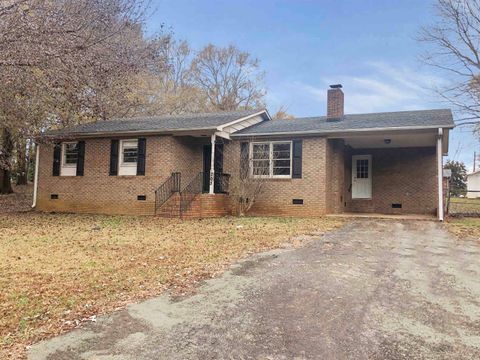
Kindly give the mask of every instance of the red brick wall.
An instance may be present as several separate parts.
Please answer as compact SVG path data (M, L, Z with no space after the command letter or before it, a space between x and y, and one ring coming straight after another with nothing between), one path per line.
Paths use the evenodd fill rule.
M305 137L303 141L302 179L271 179L266 181L262 192L251 211L253 215L314 216L345 211L377 212L382 213L435 213L437 205L436 156L435 148L378 149L351 151L340 138L335 140L318 137ZM109 176L110 139L86 139L85 175L81 177L52 177L53 146L40 145L39 187L37 209L43 211L146 215L154 213L154 190L167 179L172 172L182 172L182 188L199 172L203 170L203 144L207 144L210 140L189 137L149 136L147 140L146 176ZM351 180L351 158L352 154L372 154L373 198L369 200L352 200L350 188ZM204 216L218 216L229 212L228 199L224 196L202 196L202 202L192 203L191 217ZM224 148L224 171L234 177L239 175L240 165L240 141L226 141ZM303 205L292 205L292 199L303 199ZM391 209L391 203L402 203L402 209ZM147 201L137 201L137 195L147 195ZM59 200L50 200L50 194L58 194Z
M344 168L345 160L345 147L343 139L329 139L327 143L327 169L326 167L327 174L327 213L340 213L344 211L344 194L345 172Z
M159 136L148 136L147 140L146 159L146 171L145 176L109 176L110 138L86 139L85 156L85 167L84 176L78 177L72 177L52 176L53 145L40 145L39 188L37 203L37 209L43 211L142 215L153 214L155 201L154 192L172 173L178 171L182 173L182 186L186 185L194 175L202 170L202 147L206 140L187 137ZM137 195L146 195L147 201L137 201ZM50 200L50 194L58 194L58 200Z
M368 149L347 151L345 155L345 189L346 211L357 212L369 212L391 214L435 214L438 206L436 149L432 147L425 148ZM372 154L372 200L351 199L351 167L352 155L362 155ZM392 208L393 203L403 204L401 209Z
M191 218L201 218L220 217L232 214L231 211L230 202L228 196L224 194L201 194L197 195L186 212L182 214L182 218L186 219Z
M231 207L229 197L224 194L216 194L212 195L208 194L200 194L195 197L185 212L181 214L180 211L180 194L175 194L164 203L157 212L157 216L172 218L181 217L185 219L217 217L225 216L231 214Z
M303 138L302 161L302 179L266 179L262 194L259 196L249 214L254 215L303 216L317 216L325 214L327 210L326 188L327 178L326 164L327 162L327 139L319 137ZM232 141L225 145L225 158L224 171L234 176L238 176L240 167L240 141ZM303 199L303 205L292 205L292 199ZM268 139L271 140L286 140L284 139Z
M327 117L332 118L338 118L344 116L344 94L342 90L338 88L333 89L328 89L327 94Z

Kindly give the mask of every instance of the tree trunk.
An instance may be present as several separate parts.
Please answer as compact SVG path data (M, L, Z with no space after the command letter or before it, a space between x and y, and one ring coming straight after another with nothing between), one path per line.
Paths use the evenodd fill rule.
M2 157L3 167L0 168L0 177L2 181L0 184L0 194L8 194L13 193L13 190L11 182L10 159L12 154L13 148L13 142L12 135L9 129L4 128L2 134L3 154L1 155Z
M27 152L27 184L29 182L28 181L33 182L34 180L34 173L36 157L35 156L37 149L37 145L31 140L30 139L28 144L29 144Z
M17 175L16 184L19 185L27 185L27 164L28 164L26 156L26 143L24 140L18 139L17 144Z

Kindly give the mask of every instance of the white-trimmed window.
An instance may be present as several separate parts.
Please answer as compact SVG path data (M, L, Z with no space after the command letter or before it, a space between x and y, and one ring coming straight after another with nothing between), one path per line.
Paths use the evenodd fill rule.
M79 149L78 142L62 142L62 153L61 172L61 176L76 176Z
M138 139L131 139L127 140L121 140L120 143L119 171L118 174L121 175L136 175L137 171L138 151Z
M252 142L250 150L251 167L251 175L255 177L284 178L291 178L292 166L292 141L274 141L272 142Z

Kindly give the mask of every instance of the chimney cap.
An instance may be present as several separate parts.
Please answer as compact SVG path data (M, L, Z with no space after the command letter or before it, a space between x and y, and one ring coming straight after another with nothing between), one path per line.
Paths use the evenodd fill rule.
M330 88L335 89L341 89L342 87L342 85L340 84L334 84L330 85Z

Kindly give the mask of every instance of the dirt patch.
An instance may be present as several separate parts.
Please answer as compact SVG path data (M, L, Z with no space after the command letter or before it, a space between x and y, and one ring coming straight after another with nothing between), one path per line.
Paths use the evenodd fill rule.
M31 211L31 207L33 198L33 185L30 185L24 186L14 186L14 193L6 195L0 195L0 214L22 212Z
M478 240L480 240L480 218L464 217L459 217L457 218L449 218L445 223L446 227L450 232L459 238L468 238Z

